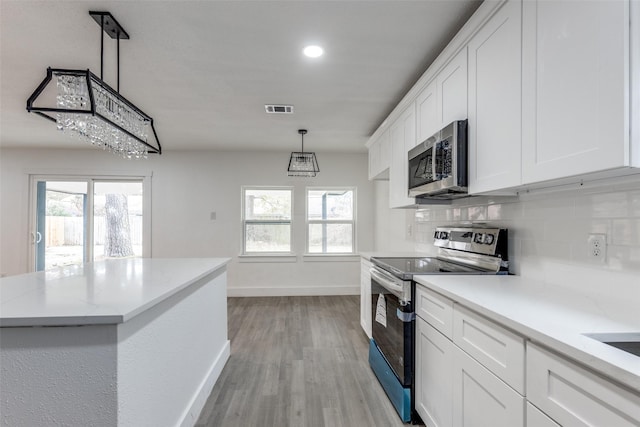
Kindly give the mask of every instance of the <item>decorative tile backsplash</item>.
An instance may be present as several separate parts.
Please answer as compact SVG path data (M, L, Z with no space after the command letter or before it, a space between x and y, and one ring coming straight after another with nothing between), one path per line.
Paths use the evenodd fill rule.
M546 191L506 198L475 197L454 201L452 205L436 205L403 212L409 232L405 233L406 243L419 253L433 254L433 233L436 226L458 223L484 223L509 229L509 248L512 273L539 279L559 285L589 289L596 292L615 287L621 291L621 295L634 296L640 299L640 179L637 175L620 183L588 188L581 187L565 188L560 191ZM606 256L604 260L589 258L588 237L596 233L606 234ZM409 246L397 249L407 250Z

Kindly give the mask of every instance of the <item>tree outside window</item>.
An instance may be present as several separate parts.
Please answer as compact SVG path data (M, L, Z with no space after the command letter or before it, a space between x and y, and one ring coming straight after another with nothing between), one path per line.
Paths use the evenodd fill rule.
M288 253L292 252L292 212L293 192L292 188L262 187L243 187L243 254L249 254Z

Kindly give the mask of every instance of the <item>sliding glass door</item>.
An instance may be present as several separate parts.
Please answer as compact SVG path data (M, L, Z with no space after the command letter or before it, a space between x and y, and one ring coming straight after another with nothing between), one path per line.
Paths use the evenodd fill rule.
M36 247L35 254L35 270L40 271L54 267L85 262L89 256L87 249L87 207L88 183L81 181L39 181L36 184L37 201L36 206L36 229L32 236Z
M145 193L145 177L124 179L81 177L44 177L32 176L32 185L32 268L35 272L62 266L106 259L148 256L148 243L149 227L147 215L148 197Z

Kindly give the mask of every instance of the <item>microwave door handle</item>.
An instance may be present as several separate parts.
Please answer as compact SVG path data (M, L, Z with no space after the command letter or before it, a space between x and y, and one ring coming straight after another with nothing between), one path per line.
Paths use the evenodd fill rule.
M377 269L371 269L370 272L373 279L381 286L389 291L394 295L398 297L402 297L402 290L403 292L402 286L399 285L390 280L382 274Z

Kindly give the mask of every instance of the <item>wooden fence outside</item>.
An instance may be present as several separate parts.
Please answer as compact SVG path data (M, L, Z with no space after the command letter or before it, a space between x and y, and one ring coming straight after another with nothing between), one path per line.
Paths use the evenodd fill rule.
M46 216L46 225L45 236L46 247L65 246L82 246L84 234L84 217L79 217ZM129 215L131 238L133 246L142 244L142 216L136 215ZM96 216L94 219L94 245L100 245L104 244L106 229L104 216Z

